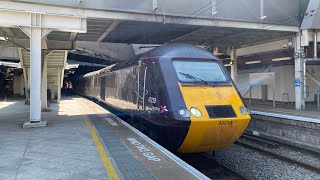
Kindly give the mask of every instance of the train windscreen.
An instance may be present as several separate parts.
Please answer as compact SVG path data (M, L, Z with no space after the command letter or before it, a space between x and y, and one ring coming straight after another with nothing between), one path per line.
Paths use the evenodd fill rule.
M226 83L229 81L220 65L215 61L203 61L181 60L174 60L173 63L174 68L177 74L177 76L180 82L185 83L201 83L205 84L214 83Z

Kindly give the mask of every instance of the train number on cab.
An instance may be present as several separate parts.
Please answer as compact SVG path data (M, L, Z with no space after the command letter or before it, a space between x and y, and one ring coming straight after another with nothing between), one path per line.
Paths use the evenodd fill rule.
M232 121L219 121L219 125L224 126L228 125L231 126L232 126Z

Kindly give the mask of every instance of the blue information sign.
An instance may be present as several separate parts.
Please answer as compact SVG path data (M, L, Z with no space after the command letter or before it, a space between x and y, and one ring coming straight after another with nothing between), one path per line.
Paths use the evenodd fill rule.
M296 78L294 82L295 86L300 86L301 82L300 83L300 78Z

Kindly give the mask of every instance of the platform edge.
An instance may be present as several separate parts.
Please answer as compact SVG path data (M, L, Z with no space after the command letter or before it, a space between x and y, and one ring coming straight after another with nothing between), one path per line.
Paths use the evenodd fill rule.
M266 112L251 110L250 109L250 114L254 114L258 115L269 116L278 118L282 118L292 120L298 121L309 122L313 123L320 124L320 120L318 119L304 117L300 116L296 116L283 114L276 113Z
M139 136L145 140L150 144L156 148L173 161L185 170L197 178L203 180L210 180L210 178L209 178L199 171L187 163L182 160L166 149L154 141L126 122L118 117L112 114L112 115L117 119L124 125L130 129Z

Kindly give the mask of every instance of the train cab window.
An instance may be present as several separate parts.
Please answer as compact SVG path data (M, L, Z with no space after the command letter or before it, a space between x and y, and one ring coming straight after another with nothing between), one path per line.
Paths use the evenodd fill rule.
M219 83L228 83L229 81L224 71L218 63L219 62L211 61L199 61L193 60L195 61L187 60L173 60L173 65L177 75L179 81L183 83L201 83L205 84L214 83L214 84Z

